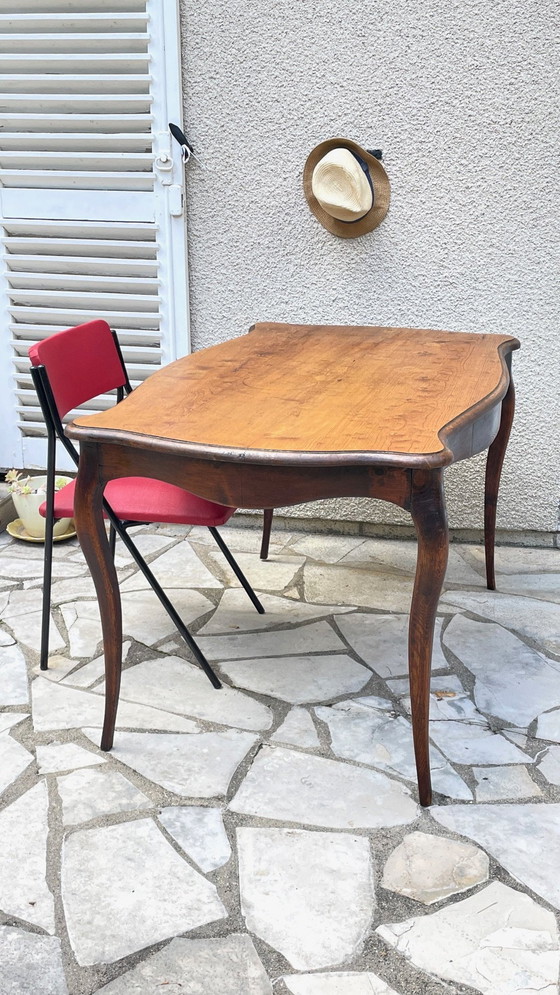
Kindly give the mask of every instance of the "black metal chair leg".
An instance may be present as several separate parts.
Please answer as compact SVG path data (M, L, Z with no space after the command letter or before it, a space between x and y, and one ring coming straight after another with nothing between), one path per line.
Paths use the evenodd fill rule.
M223 539L215 527L209 527L209 530L233 571L248 595L254 606L259 614L264 614L265 610L261 603Z
M109 543L111 556L114 561L115 556L116 538L116 530L111 522L109 530Z
M46 498L47 512L45 520L45 536L43 582L40 657L40 670L48 670L49 639L51 602L52 570L54 523L54 488L55 466L55 449L56 441L53 433L49 431L47 445L47 479Z
M267 560L269 551L269 546L274 509L264 509L263 518L263 530L260 557L263 560Z
M105 500L104 507L111 523L148 582L182 637L185 641L199 664L206 674L214 687L218 689L222 687L222 683L210 665L170 601L123 526Z

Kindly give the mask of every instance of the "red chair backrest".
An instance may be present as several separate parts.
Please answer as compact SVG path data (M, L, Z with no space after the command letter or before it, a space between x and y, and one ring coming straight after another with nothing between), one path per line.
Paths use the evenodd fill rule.
M43 365L46 369L59 415L61 419L72 409L99 395L125 385L126 375L109 326L104 320L97 319L54 334L48 338L30 347L28 354L33 366Z

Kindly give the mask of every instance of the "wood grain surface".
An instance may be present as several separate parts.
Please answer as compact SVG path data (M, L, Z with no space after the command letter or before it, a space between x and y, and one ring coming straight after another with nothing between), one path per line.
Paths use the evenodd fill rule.
M311 326L261 323L245 335L178 360L154 374L119 405L101 414L77 418L66 431L76 439L111 437L114 442L151 446L148 437L175 443L195 455L227 459L250 457L269 461L275 452L280 462L289 462L290 454L368 454L433 454L430 465L445 465L474 451L471 444L457 443L461 453L453 454L454 439L499 403L507 390L509 378L504 356L520 345L516 339L507 336L365 326Z

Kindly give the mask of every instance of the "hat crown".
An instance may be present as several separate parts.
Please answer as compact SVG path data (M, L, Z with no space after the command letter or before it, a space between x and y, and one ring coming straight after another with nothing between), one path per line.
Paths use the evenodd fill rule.
M373 203L372 189L365 172L358 160L348 148L341 147L330 150L322 157L314 168L311 182L312 192L321 207L332 217L345 222L352 222L361 218L371 210Z

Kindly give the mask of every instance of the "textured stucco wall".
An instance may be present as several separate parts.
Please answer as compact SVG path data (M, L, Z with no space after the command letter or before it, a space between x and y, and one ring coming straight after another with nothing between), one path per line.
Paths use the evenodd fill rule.
M297 0L181 0L186 129L204 164L189 166L188 209L192 336L195 350L243 332L256 320L383 324L516 334L522 339L522 350L513 356L519 403L503 477L498 525L506 529L556 530L559 488L559 379L560 339L556 198L558 163L553 40L558 28L556 0L400 0L321 0L317 4ZM359 240L340 240L327 233L307 210L300 179L307 154L319 142L340 134L369 147L381 147L392 187L391 210L380 228ZM450 525L465 528L481 526L483 462L478 458L447 471ZM321 508L326 516L378 522L409 520L398 511L381 503L340 501Z

